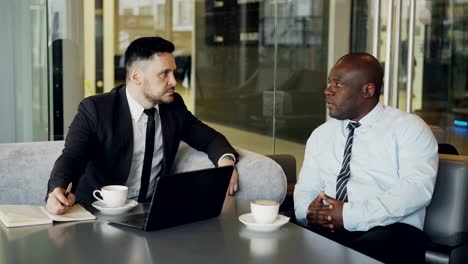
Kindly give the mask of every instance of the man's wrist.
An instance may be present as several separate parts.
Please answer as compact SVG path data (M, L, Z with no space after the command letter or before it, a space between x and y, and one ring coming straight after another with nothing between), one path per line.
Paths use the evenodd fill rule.
M233 161L235 163L236 162L235 158L229 155L225 155L223 158L223 159L227 159Z
M234 165L236 163L236 159L234 155L235 154L227 153L223 155L219 158L218 163L218 165L225 159L233 162ZM225 160L224 162L226 162Z

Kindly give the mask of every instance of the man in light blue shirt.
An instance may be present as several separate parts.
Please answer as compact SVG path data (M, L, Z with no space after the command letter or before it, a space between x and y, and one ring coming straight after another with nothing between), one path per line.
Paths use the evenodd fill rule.
M329 85L325 90L327 107L332 118L314 130L307 142L304 161L294 193L295 213L298 222L314 231L380 260L386 262L406 262L417 263L424 262L424 244L426 237L422 231L426 208L430 203L435 184L438 165L437 143L429 127L419 117L378 103L384 71L377 59L367 53L351 53L340 58L330 72L328 80Z

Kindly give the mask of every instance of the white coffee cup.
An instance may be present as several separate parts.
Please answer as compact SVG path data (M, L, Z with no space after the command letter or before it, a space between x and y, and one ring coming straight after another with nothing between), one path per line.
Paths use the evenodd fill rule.
M97 190L93 191L93 196L98 200L102 202L108 207L119 207L123 206L127 199L128 192L128 188L127 186L119 185L109 185L101 188L101 190ZM98 192L102 198L101 198L96 195Z
M277 217L279 209L280 204L276 201L270 200L252 200L250 206L251 204L251 212L254 218L256 223L261 224L270 224L274 222L274 221Z

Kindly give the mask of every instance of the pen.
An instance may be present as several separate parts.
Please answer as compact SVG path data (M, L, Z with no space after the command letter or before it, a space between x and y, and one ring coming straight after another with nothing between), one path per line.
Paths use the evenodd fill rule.
M64 195L66 196L64 197L67 197L71 191L72 189L72 182L70 182L66 190Z

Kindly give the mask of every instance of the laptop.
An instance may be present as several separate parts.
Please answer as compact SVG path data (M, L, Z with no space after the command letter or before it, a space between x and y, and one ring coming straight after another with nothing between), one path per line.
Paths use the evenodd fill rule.
M208 219L218 216L221 212L234 166L221 167L185 172L159 178L156 184L148 212L143 214L130 215L118 218L114 218L109 221L111 224L122 225L135 228L142 229L146 231L158 230L190 223Z

